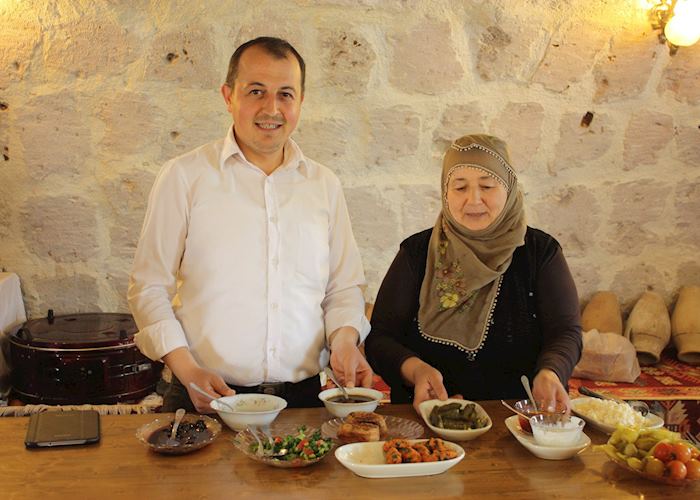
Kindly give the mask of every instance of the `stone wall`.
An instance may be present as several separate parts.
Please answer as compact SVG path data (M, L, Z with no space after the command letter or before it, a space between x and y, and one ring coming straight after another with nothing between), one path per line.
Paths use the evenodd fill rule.
M372 300L402 238L433 224L439 207L440 156L450 140L465 133L485 131L507 139L524 189L530 223L555 235L563 245L584 302L597 289L617 291L626 309L648 287L661 293L671 305L680 285L700 282L700 44L672 55L660 44L635 0L415 0L235 1L2 0L0 6L0 269L19 273L29 316L37 316L51 306L61 313L92 310L125 311L128 275L151 183L161 164L167 159L223 135L230 120L218 91L231 53L240 42L264 34L288 38L308 61L307 91L301 122L295 136L307 154L331 167L342 179L368 279L367 300ZM580 126L583 115L594 113L589 127Z

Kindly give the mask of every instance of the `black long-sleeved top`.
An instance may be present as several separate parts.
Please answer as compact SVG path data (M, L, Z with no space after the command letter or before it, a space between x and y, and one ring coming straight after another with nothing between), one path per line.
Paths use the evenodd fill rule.
M471 362L467 354L454 347L433 342L422 337L419 331L417 319L420 291L425 272L428 247L432 229L425 230L404 240L379 290L371 320L372 329L364 347L371 367L391 386L391 400L396 403L409 402L413 397L413 389L405 385L400 373L401 364L410 356L417 356L441 372L448 394L462 394L466 399L481 400L526 397L519 378L524 374L531 378L542 368L551 368L565 385L580 357L582 347L579 304L576 288L560 246L554 238L540 230L528 227L525 237L525 245L516 249L510 266L504 274L488 335L482 348Z

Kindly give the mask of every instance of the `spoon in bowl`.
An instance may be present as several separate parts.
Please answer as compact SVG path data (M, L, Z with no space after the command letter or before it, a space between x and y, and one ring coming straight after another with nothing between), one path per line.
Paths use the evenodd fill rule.
M176 411L175 415L172 429L170 434L167 440L167 444L170 446L177 446L181 443L176 439L177 431L182 419L186 413L186 409L181 408Z
M201 388L194 382L190 382L189 386L194 390L198 392L206 397L211 401L216 401L220 405L224 406L231 412L235 412L234 408L227 403L218 398L213 397Z
M525 390L528 397L532 403L533 406L536 412L538 410L537 405L532 393L528 377L526 375L522 375L521 378L521 382Z
M344 399L347 401L350 399L348 394L345 388L339 383L335 377L331 368L327 366L324 370L326 374L335 385L339 388L342 393Z

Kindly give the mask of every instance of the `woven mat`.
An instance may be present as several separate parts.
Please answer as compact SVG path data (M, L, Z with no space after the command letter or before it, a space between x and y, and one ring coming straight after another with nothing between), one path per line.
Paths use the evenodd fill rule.
M653 366L641 367L642 373L635 383L622 383L598 381L583 379L569 379L569 392L572 397L579 397L578 388L584 386L602 394L612 396L626 400L654 400L658 401L687 400L700 400L700 366L693 366L677 361L675 350L670 349L663 352L660 363Z
M96 411L101 415L117 415L140 414L153 413L162 406L162 397L154 392L138 403L132 404L92 405L88 404L78 405L57 405L31 404L19 406L10 406L0 407L0 417L11 416L26 416L34 413L38 413L48 411L92 410Z

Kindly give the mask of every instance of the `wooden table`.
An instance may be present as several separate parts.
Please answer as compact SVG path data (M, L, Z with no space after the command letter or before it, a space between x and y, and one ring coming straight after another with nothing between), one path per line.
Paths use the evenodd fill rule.
M215 498L378 498L421 498L440 499L464 497L478 498L491 497L519 499L528 498L657 498L681 495L690 498L699 494L699 487L674 488L639 478L608 461L603 453L588 450L571 460L551 461L536 458L518 443L505 427L504 419L511 414L496 400L481 403L494 421L493 429L474 441L462 443L467 455L459 464L441 475L399 479L367 479L356 476L331 456L307 468L293 469L275 468L250 460L232 445L233 432L226 429L212 445L186 456L163 456L151 452L135 439L135 431L141 425L154 419L155 415L101 416L102 438L98 445L35 450L26 450L23 443L29 417L0 417L0 497L4 499L34 498L142 498L146 499ZM324 408L314 409L289 409L282 412L276 421L282 423L303 423L316 426L331 418ZM384 405L377 412L421 421L409 405ZM592 429L585 429L595 444L601 444L608 438Z

